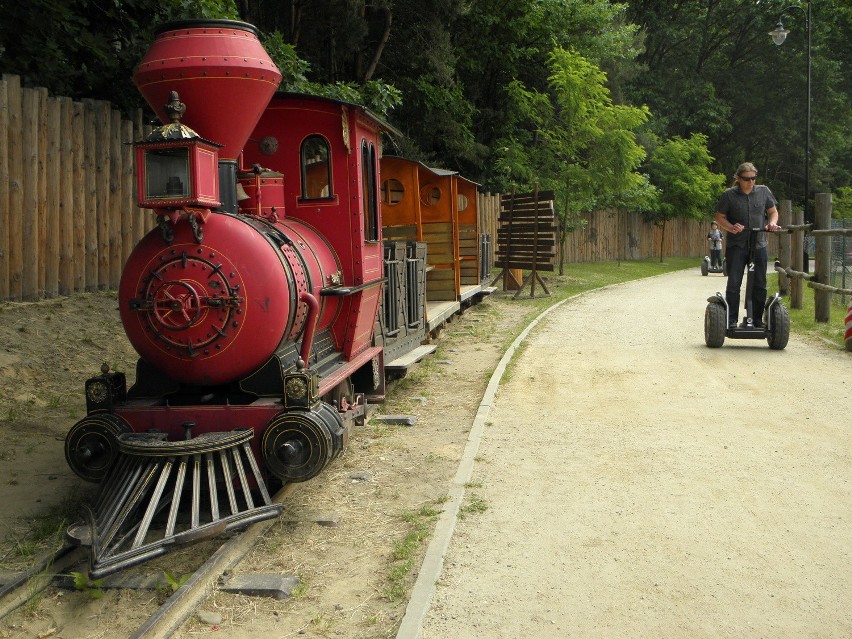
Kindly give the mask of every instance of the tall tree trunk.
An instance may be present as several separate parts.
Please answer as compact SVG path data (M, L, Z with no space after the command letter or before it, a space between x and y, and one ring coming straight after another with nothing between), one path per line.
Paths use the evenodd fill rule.
M391 8L386 7L381 9L385 16L385 24L383 32L370 63L365 72L363 78L363 82L365 83L371 80L386 44L389 38L392 20Z

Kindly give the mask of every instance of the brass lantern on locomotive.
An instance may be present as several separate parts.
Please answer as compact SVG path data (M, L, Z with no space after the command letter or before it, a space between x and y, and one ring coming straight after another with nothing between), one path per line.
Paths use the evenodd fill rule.
M137 191L138 204L141 208L158 209L184 209L188 207L215 208L220 206L218 170L218 150L222 145L203 139L188 126L181 124L180 120L186 108L176 91L172 91L165 109L172 122L156 129L141 142L136 143Z

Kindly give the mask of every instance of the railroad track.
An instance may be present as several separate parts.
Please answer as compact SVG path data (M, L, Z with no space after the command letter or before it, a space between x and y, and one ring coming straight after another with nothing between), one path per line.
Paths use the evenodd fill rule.
M222 544L205 563L199 567L185 583L178 589L131 635L129 639L165 639L171 636L198 607L208 595L219 578L226 572L236 567L258 540L277 520L272 519L254 523ZM88 563L88 552L84 547L64 546L56 552L45 556L35 565L0 588L0 619L4 618L34 598L60 576L75 570L85 571ZM296 484L287 484L272 497L273 503L281 503L294 492Z

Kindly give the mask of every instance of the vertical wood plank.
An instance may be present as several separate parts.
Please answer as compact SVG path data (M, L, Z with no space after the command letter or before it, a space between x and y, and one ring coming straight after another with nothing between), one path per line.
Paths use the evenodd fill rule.
M134 221L133 240L134 246L141 240L146 231L146 211L136 205L135 163L134 165L134 210L135 212L133 217ZM145 136L142 109L137 109L134 115L133 128L134 141L141 141ZM135 152L134 154L134 164L135 162Z
M58 161L60 166L59 193L58 211L59 215L58 225L60 242L58 269L58 294L68 296L74 289L74 246L75 242L73 221L75 192L74 169L76 158L74 151L74 110L71 98L61 97L59 101L60 116L59 117L60 145Z
M22 239L23 227L24 165L22 121L22 92L19 76L4 75L3 78L6 83L8 111L8 163L9 177L8 242L9 268L8 272L9 290L9 299L16 300L22 299L23 283L23 252Z
M778 257L782 267L788 269L791 265L791 242L789 233L782 233L779 238L779 242ZM790 200L781 200L778 207L779 213L778 224L785 228L791 224L792 216L792 204ZM778 272L778 278L779 292L784 296L789 295L789 276L785 273Z
M121 113L116 110L111 110L110 115L111 123L110 130L109 197L108 215L110 219L109 232L109 244L110 248L109 259L110 265L109 288L114 290L118 288L123 263L123 226L125 218L124 211L125 204L122 191L121 148Z
M39 252L39 181L38 177L39 161L38 127L39 123L39 98L38 91L31 89L22 89L22 114L21 121L23 156L23 193L21 242L22 246L22 282L21 299L26 300L35 300L38 292Z
M137 231L136 227L138 216L138 210L134 194L134 147L130 144L133 140L133 123L129 120L122 120L121 125L121 139L123 143L121 147L122 219L122 242L121 269L122 269L135 245L134 236Z
M791 255L792 269L801 272L804 270L804 231L798 230L793 232L791 239ZM803 305L803 279L800 277L792 277L790 287L790 300L791 308L796 309L801 309ZM793 212L792 217L794 226L800 226L804 224L804 210L798 210Z
M8 144L8 119L9 111L7 87L7 81L3 78L0 82L0 302L9 299L9 227L10 223L9 212L9 167Z
M83 174L85 186L84 237L85 251L85 290L90 291L96 290L98 286L98 246L97 215L97 185L96 164L97 160L96 137L96 130L98 125L95 101L89 100L84 100L84 153Z
M72 102L72 140L73 201L71 211L73 231L73 247L71 253L73 268L72 272L71 289L77 293L86 289L86 223L87 197L85 173L86 151L85 144L86 118L84 105L79 102Z
M44 297L46 288L47 244L47 200L48 196L47 169L48 137L47 133L48 107L48 90L42 86L35 89L38 105L37 134L38 155L37 184L37 287L33 299L39 299Z
M45 273L44 280L44 293L46 297L55 297L59 294L60 254L60 247L64 240L60 231L61 209L61 193L60 189L62 161L61 144L61 107L59 99L47 97L46 137L47 138L45 175L46 189L45 231L44 252Z
M815 273L817 282L827 285L831 285L831 252L832 236L817 236L815 250ZM832 213L832 195L828 193L815 193L815 229L829 230L833 227L831 221ZM829 291L814 289L815 318L816 322L826 323L830 321L831 298L833 294Z
M98 274L98 289L104 290L110 286L110 237L112 221L110 206L110 164L112 148L110 143L111 129L111 109L109 103L97 100L95 108L99 125L96 131L96 199L97 252Z

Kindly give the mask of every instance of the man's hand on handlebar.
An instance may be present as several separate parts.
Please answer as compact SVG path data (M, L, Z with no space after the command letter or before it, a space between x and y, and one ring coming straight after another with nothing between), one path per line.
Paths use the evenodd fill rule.
M737 223L736 223L732 225L728 231L729 232L733 234L737 234L741 232L745 229L744 225Z
M779 225L771 223L767 223L765 227L765 230L770 231L776 231L782 229Z

